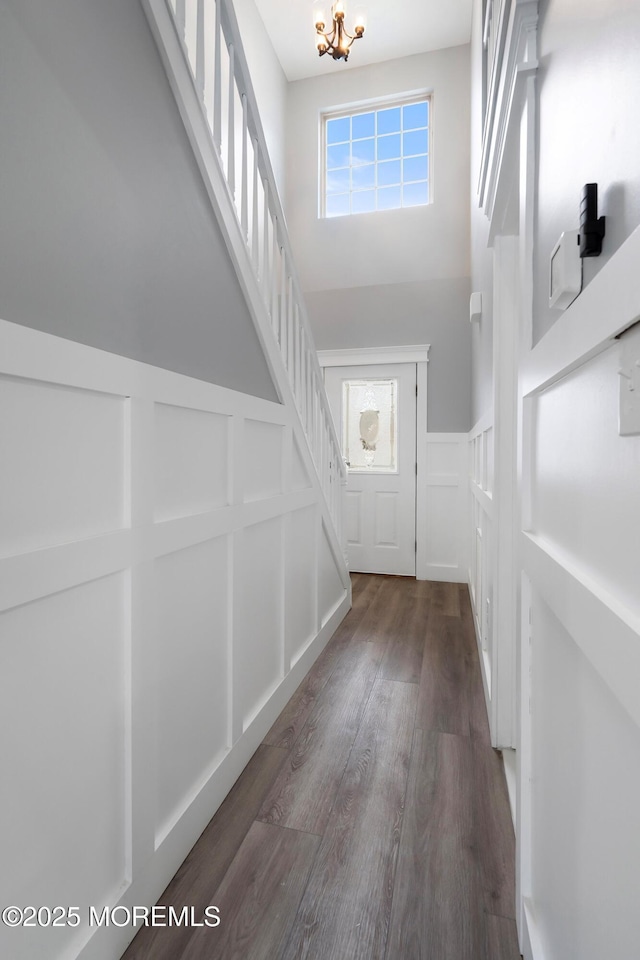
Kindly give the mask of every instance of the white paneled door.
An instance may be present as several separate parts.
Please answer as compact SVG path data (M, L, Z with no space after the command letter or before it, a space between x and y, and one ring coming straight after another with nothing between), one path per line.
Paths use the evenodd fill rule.
M330 367L325 368L325 384L348 472L345 512L349 567L355 572L416 576L416 363L389 364Z

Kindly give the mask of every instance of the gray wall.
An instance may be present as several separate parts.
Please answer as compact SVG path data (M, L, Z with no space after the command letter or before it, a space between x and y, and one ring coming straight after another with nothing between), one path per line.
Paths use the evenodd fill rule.
M306 297L318 349L326 349L411 343L430 343L428 375L428 431L433 432L466 432L469 428L471 347L468 316L469 302L469 284L467 278L455 280L436 280L397 284L386 284L332 291L306 293Z
M534 340L538 340L561 314L548 306L549 256L562 231L577 229L581 189L585 182L598 182L602 212L607 216L607 233L601 258L584 260L584 279L587 284L640 222L640 130L638 100L640 92L640 4L635 0L618 0L608 4L597 0L584 0L577 7L573 0L541 0L539 28L539 162L534 305Z
M287 80L273 47L254 0L233 0L233 4L259 112L271 163L276 179L278 190L282 200L284 196L286 157Z
M469 322L469 47L465 45L340 72L340 65L330 63L325 75L291 83L289 89L287 193L287 218L316 341L320 349L430 343L428 429L433 432L464 432L471 426L471 334ZM320 118L322 111L345 104L355 104L416 91L432 92L432 201L429 206L327 219L318 217L318 171Z
M634 0L622 0L605 5L596 0L585 0L578 9L571 0L541 0L539 13L538 128L538 152L534 260L534 297L533 336L536 343L562 314L548 305L549 257L562 231L577 229L581 191L585 182L599 182L601 212L607 216L607 232L601 257L584 260L584 281L587 285L640 222L640 128L637 102L640 89L640 5ZM475 423L491 404L492 378L492 253L487 248L487 220L476 204L481 138L481 2L475 0L472 33L471 209L472 288L483 292L484 319L472 332L472 418Z
M0 180L0 318L5 319L264 398L276 400L276 394L260 345L204 188L141 6L134 0L4 0L0 7L0 126L2 141Z

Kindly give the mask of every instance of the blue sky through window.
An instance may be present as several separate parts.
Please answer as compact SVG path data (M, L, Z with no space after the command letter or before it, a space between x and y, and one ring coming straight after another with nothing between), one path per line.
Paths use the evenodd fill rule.
M419 101L383 107L347 116L329 117L325 120L325 216L331 217L427 204L429 199L429 99L425 98Z

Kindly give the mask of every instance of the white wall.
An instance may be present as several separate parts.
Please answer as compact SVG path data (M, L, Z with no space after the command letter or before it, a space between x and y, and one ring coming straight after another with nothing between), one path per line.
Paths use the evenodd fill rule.
M640 496L637 482L640 459L640 437L618 437L618 371L621 363L619 343L535 397L535 428L531 436L531 535L535 540L527 566L532 576L531 655L532 802L531 897L545 960L599 960L605 955L623 960L637 956L639 930L635 892L640 885L640 732L637 708L640 618L640 563L636 546L640 539Z
M472 423L476 424L490 409L493 401L492 390L493 316L493 253L488 247L489 221L479 204L478 195L483 127L482 102L482 2L474 0L472 19L471 67L471 178L470 182L471 214L471 290L482 293L483 313L481 321L472 325Z
M602 257L584 261L584 277L587 284L640 222L640 127L637 122L637 92L640 87L640 59L637 52L640 33L640 7L635 0L621 0L605 4L592 0L577 5L571 0L546 0L540 3L539 50L539 157L534 334L535 341L559 318L560 311L548 307L549 255L562 231L577 228L582 185L598 181L601 212L608 216Z
M419 509L417 515L418 533L417 570L418 578L438 581L466 583L468 578L468 434L448 434L431 432L427 434L424 485L419 474L419 495L424 505L424 511ZM419 526L422 519L425 525L422 531Z
M256 398L0 320L0 727L3 731L0 901L4 904L77 906L83 921L79 928L0 929L0 955L17 960L119 957L135 931L131 925L90 928L88 908L154 904L350 605L350 585L339 545L327 531L332 525L294 407Z
M2 176L0 180L0 317L269 399L277 397L269 371L141 6L127 0L45 3L35 0L11 0L0 7L0 52L4 81L0 86L0 123L3 133Z
M640 566L637 550L640 498L638 492L639 438L618 436L620 345L612 338L640 312L637 273L640 209L635 91L638 87L637 47L640 36L640 14L634 2L577 5L567 0L540 3L537 116L536 205L531 222L521 198L520 287L520 343L516 499L519 514L516 527L519 620L518 889L526 900L520 928L525 960L597 960L604 956L625 959L637 956L640 931L632 892L640 883L638 864L640 823L635 800L639 787L640 732L636 690L640 667ZM565 314L548 311L548 257L561 231L576 228L581 187L587 181L599 181L603 211L608 217L604 256L585 264L586 289ZM508 361L491 371L491 326L479 329L473 339L474 411L481 415L478 436L492 423L498 445L505 431L499 410L493 422L490 399L512 380ZM485 240L488 226L472 212L472 285L491 283ZM480 42L478 2L474 9L472 166L479 152ZM473 500L477 518L499 507L502 492L490 499L491 484L475 483ZM528 343L528 229L534 236L533 307L534 349ZM513 458L512 439L507 437L499 455ZM505 595L506 578L496 579L497 596ZM524 169L531 155L524 149L520 161ZM508 358L503 338L496 342ZM476 189L472 170L472 208Z
M284 203L285 186L286 148L287 81L284 72L276 55L254 0L234 0L233 4L238 22L242 43L247 60L270 158L281 199Z
M614 342L597 359L580 358L580 367L532 398L530 438L525 443L525 484L530 484L530 528L535 542L527 546L525 568L531 579L531 896L543 960L599 960L604 956L628 959L637 955L640 930L633 891L640 886L640 818L636 801L640 786L640 730L634 705L637 701L640 565L636 545L640 536L638 480L640 438L618 436L620 345ZM534 278L534 340L540 342L532 354L559 358L562 343L566 360L580 357L579 339L589 322L614 328L638 315L634 256L626 273L608 281L606 270L640 221L640 136L636 119L640 69L637 53L640 36L640 7L630 0L604 5L592 1L577 6L568 0L540 3L538 92L539 128ZM601 258L584 261L585 291L564 315L548 308L548 253L563 230L576 228L582 184L595 180L599 184L601 212L607 215L607 233ZM601 279L604 285L592 310L588 307Z
M318 347L323 349L431 342L429 377L429 430L445 432L465 431L470 427L470 332L468 328L469 263L469 47L462 46L341 72L339 64L330 63L326 75L294 82L289 86L286 208L291 237ZM433 92L433 203L426 207L330 219L318 217L318 176L320 113L330 108L415 91Z

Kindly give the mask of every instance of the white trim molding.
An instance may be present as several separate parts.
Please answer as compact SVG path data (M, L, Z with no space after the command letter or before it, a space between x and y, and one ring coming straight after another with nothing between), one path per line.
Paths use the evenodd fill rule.
M422 344L420 345L398 345L392 346L331 349L318 351L318 360L321 367L353 366L358 365L370 365L388 363L417 363L428 362L429 358L430 344Z
M540 933L535 917L532 904L529 898L523 898L523 940L522 947L524 960L545 960Z
M500 184L509 177L517 164L522 108L526 95L526 80L537 73L537 30L538 8L537 0L512 0L508 22L503 18L506 4L502 3L499 29L503 35L495 48L496 54L494 63L490 65L491 80L485 118L478 188L479 203L492 224L492 236L501 232L501 223L494 223L494 213L506 216L506 210L498 210L498 200L507 198L509 191L500 188Z
M614 561L618 554L597 541L595 548L581 535L597 514L589 498L598 485L607 491L618 473L611 455L630 448L635 438L618 438L615 407L617 367L615 338L637 321L640 315L640 231L638 227L532 350L523 352L520 367L520 463L521 513L517 549L521 572L519 668L517 903L521 949L526 960L541 960L559 938L570 937L577 924L586 944L588 907L559 908L552 893L540 888L540 877L551 870L567 878L574 870L572 849L618 813L616 782L612 779L610 792L598 798L598 813L594 816L588 786L584 792L584 815L576 818L575 811L559 811L554 828L558 836L580 819L581 825L572 836L574 846L550 860L549 839L539 835L550 827L548 817L535 816L535 801L553 781L561 791L556 772L572 763L570 751L557 746L554 732L545 729L540 717L546 714L548 692L556 682L562 641L589 670L598 686L607 689L610 709L600 716L602 742L616 744L616 762L622 770L630 763L616 737L621 723L633 722L636 739L640 720L636 682L640 671L640 613L634 592L621 586ZM610 495L616 499L616 516L609 526L631 571L637 569L637 554L633 550L637 512L637 492L632 484ZM556 491L562 486L554 472L560 459L572 458L566 492L577 505L577 527L564 527L563 498L545 500L550 475ZM607 419L592 418L570 392L576 383L589 395L599 375L609 390ZM567 718L577 709L587 718L597 699L568 690L561 709ZM619 863L625 862L629 825L621 822L613 845ZM608 928L618 922L608 911L593 920L592 930ZM587 886L607 867L591 862L584 879ZM588 437L587 453L569 447L573 435ZM625 944L635 942L636 932L630 920L623 933ZM556 925L561 914L567 925L562 931ZM636 877L618 881L627 887L636 881ZM546 763L551 747L555 762Z
M89 927L88 903L109 907L154 904L351 605L350 579L294 402L274 403L5 321L0 321L0 445L6 462L0 476L3 518L0 542L0 628L4 660L0 683L3 724L11 723L12 743L2 760L10 784L7 815L16 839L5 856L6 868L30 902L37 902L36 889L48 889L51 903L75 902L84 922L59 942L57 955L91 960L120 956L136 932L133 927ZM49 793L46 822L34 823L27 800L41 791L42 763L23 763L33 744L33 729L40 731ZM0 929L0 955L11 956L10 931Z
M616 253L556 322L524 360L521 373L523 396L529 396L541 391L606 350L617 336L640 320L640 272L637 268L640 261L640 227L637 227Z
M466 433L432 433L427 433L424 448L424 464L418 463L417 506L417 538L416 579L466 583L468 568L467 536L468 508L467 462L468 437Z

